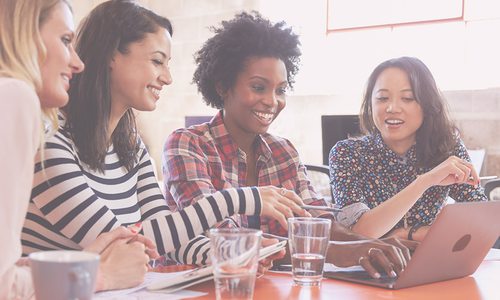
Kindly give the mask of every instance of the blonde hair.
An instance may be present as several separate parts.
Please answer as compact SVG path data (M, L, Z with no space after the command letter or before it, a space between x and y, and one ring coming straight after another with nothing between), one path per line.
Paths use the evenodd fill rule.
M46 49L43 43L40 32L40 28L49 17L52 10L57 4L61 2L69 4L66 0L0 0L0 76L14 78L24 81L35 89L36 93L40 91L42 87L42 81L40 67L46 56ZM43 114L51 121L52 125L57 131L57 108L42 108Z

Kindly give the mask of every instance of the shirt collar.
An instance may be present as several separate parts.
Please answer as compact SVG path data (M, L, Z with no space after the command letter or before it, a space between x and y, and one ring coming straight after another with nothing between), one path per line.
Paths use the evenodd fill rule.
M209 130L215 141L215 143L219 149L226 157L230 158L237 157L239 150L238 146L231 137L223 121L223 110L220 110L209 123ZM272 154L272 152L268 144L265 140L261 134L257 135L255 143L257 143L257 157L263 156L266 160L270 158Z
M411 146L409 150L402 156L401 156L397 154L386 145L382 138L381 134L377 131L374 135L374 142L376 149L377 149L390 160L400 163L405 164L409 161L416 161L416 148L415 144Z

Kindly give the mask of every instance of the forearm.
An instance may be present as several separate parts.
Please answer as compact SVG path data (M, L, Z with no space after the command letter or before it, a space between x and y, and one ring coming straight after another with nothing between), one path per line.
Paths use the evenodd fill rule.
M376 207L363 214L358 221L352 228L354 232L373 238L379 238L391 230L411 208L415 203L430 186L425 175L422 175L401 191L391 198L385 201Z
M369 237L364 236L349 229L344 226L338 222L333 221L330 233L330 240L333 241L354 241L370 239Z
M261 199L257 188L240 188L223 190L200 200L196 203L182 210L174 213L165 210L162 217L155 214L156 218L143 221L143 225L144 235L154 240L158 248L160 255L179 249L200 234L201 234L223 219L236 213L250 215L260 215L261 211Z
M208 237L200 235L183 245L179 248L166 254L167 257L177 262L182 264L201 265L206 265L210 263L210 257L209 253L210 247L210 241Z

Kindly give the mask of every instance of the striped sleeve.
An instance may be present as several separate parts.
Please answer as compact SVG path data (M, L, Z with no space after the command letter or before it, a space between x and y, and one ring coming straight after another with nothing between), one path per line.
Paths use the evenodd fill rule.
M218 222L235 213L250 215L260 215L261 207L260 196L256 188L243 188L239 189L231 189L220 191L200 200L194 204L185 208L184 210L173 213L166 213L163 217L157 216L155 218L143 221L143 231L145 235L155 240L160 254L167 253L169 257L181 263L202 265L208 263L209 259L208 253L209 249L208 238L199 235Z
M120 225L114 213L98 195L99 191L94 191L89 185L83 169L79 163L78 158L69 140L59 131L53 136L47 139L44 152L44 161L42 167L40 153L37 155L30 207L25 224L24 233L35 230L35 226L39 226L37 232L42 229L43 236L50 237L51 241L44 241L47 248L57 248L61 244L76 248L84 248L94 241L100 233L112 230ZM33 235L25 234L23 243L33 243L38 240ZM45 249L41 246L31 245L34 248ZM36 243L41 245L41 241Z
M215 193L180 212L172 213L168 208L157 183L149 155L144 146L139 153L139 162L133 169L116 179L111 175L123 169L120 165L108 165L109 176L87 170L85 164L81 163L70 139L59 131L55 136L48 139L46 144L44 168L42 168L38 158L35 173L34 186L32 192L32 205L36 205L36 210L30 210L26 224L34 224L46 228L43 235L47 248L56 249L63 246L76 249L85 247L92 243L100 233L109 231L121 225L125 225L139 221L143 221L143 234L154 240L160 253L172 255L180 262L201 264L207 262L209 246L205 238L197 236L224 218L237 213L252 215L261 215L261 201L258 189L252 188L230 189ZM33 240L40 238L25 233L39 231L25 226L22 231ZM24 239L23 244L30 243L29 239ZM31 248L42 248L31 244Z

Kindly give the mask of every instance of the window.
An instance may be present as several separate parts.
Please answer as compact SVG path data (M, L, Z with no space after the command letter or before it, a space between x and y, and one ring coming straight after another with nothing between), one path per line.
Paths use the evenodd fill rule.
M438 21L453 20L463 20L464 4L464 0L370 0L328 0L328 31L375 27Z

